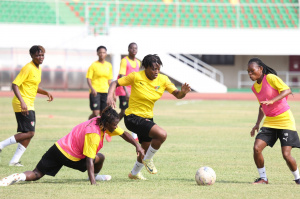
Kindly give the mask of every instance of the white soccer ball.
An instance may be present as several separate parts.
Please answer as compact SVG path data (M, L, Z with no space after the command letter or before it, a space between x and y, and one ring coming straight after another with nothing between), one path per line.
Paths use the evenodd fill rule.
M195 179L198 185L212 185L214 184L216 180L216 176L215 172L212 168L205 166L206 167L202 167L197 170L195 177Z

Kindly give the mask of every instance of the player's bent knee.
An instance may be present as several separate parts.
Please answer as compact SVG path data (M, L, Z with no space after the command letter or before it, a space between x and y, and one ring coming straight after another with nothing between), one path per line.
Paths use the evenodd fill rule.
M30 131L28 132L27 133L29 138L33 138L35 134L35 132L34 131Z
M282 152L283 157L285 160L289 160L291 156L291 153L289 152Z
M97 153L96 157L97 155L95 162L95 164L99 163L103 163L105 159L105 155L101 154L102 153Z
M163 143L167 138L167 132L166 131L162 131L160 134L160 138Z
M262 148L260 146L256 145L254 145L253 149L254 153L261 153L262 152Z

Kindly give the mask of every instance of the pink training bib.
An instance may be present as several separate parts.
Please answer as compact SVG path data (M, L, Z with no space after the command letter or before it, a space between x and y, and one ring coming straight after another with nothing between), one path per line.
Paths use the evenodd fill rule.
M132 72L138 72L139 70L139 65L137 60L135 58L136 63L136 67L134 69L131 65L128 59L127 58L128 57L126 57L122 59L126 59L127 63L126 69L126 73L125 76L126 76ZM116 88L116 96L126 96L126 93L123 87L121 86L120 86ZM130 86L126 86L128 93L131 94L131 86L129 85ZM118 78L119 80L119 77Z
M97 118L100 118L98 117L97 117L92 118L92 119L82 123L74 127L69 134L68 134L59 140L57 142L60 147L67 153L72 156L76 158L83 159L86 157L83 153L84 143L85 139L85 135L88 133L97 133L101 138L100 142L97 149L97 153L103 146L103 138L104 132L102 135L99 125L97 125Z
M259 102L264 101L270 100L279 95L279 91L275 89L268 83L267 78L266 80L267 75L265 75L262 82L262 87L259 93L257 93L254 87L254 85L252 86L252 90L256 96L259 101ZM262 104L261 103L263 111L265 115L270 117L274 117L290 109L290 108L287 102L287 95L286 97L276 102L275 101L272 105L268 105Z

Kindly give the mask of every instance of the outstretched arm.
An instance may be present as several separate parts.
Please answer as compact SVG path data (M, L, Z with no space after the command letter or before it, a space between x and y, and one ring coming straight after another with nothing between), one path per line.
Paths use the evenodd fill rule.
M141 145L137 143L129 133L125 131L122 135L120 135L123 139L129 143L130 143L136 147L137 156L140 156L142 158L144 157L145 153L144 149L140 146Z
M273 104L273 103L282 99L288 95L292 93L290 89L286 89L288 90L284 90L278 95L272 99L271 100L263 101L259 102L262 104L268 105Z
M173 91L172 94L178 99L180 99L184 98L187 93L191 91L191 89L189 85L190 84L184 83L181 88L181 91L177 90Z
M46 101L50 102L53 101L53 96L48 92L40 88L38 88L37 93L48 96L48 100Z
M256 131L258 132L260 123L262 120L264 116L264 114L262 110L262 108L260 105L259 110L257 121L255 125L252 129L250 133L250 134L252 138L255 134L255 130Z

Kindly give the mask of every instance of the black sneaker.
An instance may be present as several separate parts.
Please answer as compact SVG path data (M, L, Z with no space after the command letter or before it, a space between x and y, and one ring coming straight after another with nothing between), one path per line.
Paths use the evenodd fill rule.
M268 184L268 180L265 180L261 178L257 178L252 184Z
M300 186L300 178L296 180L294 180L296 184L299 184Z

